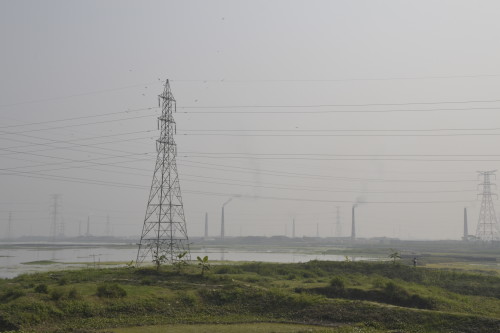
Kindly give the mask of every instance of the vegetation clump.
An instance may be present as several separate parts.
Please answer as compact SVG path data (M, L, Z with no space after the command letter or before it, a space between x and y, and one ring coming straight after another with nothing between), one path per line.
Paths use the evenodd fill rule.
M38 293L44 294L48 294L48 286L46 284L42 283L43 284L38 284L34 289L35 292Z
M115 283L105 283L98 286L96 295L101 298L122 298L126 296L127 292L122 287Z
M64 295L64 291L62 289L56 288L58 289L54 289L50 292L50 296L52 300L57 301L61 299Z

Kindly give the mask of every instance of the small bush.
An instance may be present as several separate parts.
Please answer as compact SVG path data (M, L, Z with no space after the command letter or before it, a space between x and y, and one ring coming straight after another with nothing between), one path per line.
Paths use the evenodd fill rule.
M68 282L67 278L63 277L58 280L58 284L61 286L68 284Z
M121 298L126 296L127 294L125 290L122 287L115 283L115 284L106 283L98 286L97 291L97 296L103 298Z
M77 289L75 288L71 288L68 293L68 299L80 299L81 297Z
M154 280L150 277L146 277L141 279L141 284L144 285L152 285L154 284Z
M385 287L385 283L386 283L383 277L379 276L377 276L373 279L372 284L373 288L382 289Z
M314 273L305 271L305 272L302 273L302 276L305 278L313 278L318 276Z
M343 278L338 276L335 276L330 282L330 286L332 289L339 290L344 290L345 288L345 282Z
M232 266L223 266L215 268L215 272L217 274L239 274L243 273L243 270L241 268Z
M61 299L64 295L64 291L60 289L55 289L50 292L50 296L52 300L57 301Z
M6 302L14 300L20 297L25 296L26 293L23 290L19 289L11 289L7 291L2 295L1 296L1 300Z
M182 292L184 293L180 293L178 298L181 304L188 306L193 306L197 303L198 299L193 293L187 292Z
M243 280L250 283L256 283L260 281L261 280L260 277L256 276L246 276L248 277L244 277Z
M38 284L34 289L35 292L38 293L44 294L48 294L48 288L46 284Z

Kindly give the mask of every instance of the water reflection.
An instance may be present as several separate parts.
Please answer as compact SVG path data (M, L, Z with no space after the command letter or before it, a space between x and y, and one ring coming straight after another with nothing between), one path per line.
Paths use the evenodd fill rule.
M75 267L102 267L106 263L127 263L136 259L137 247L132 245L126 246L119 246L71 245L56 247L42 244L38 245L20 246L0 249L0 278L10 278L25 273ZM295 251L282 252L274 251L240 251L224 248L203 248L197 251L192 251L191 256L194 261L197 256L203 257L208 256L210 261L250 261L271 262L292 263L307 262L311 260L346 261L346 256L326 254L308 254ZM366 260L374 260L374 258L360 257L349 257L349 261ZM28 262L36 262L32 264L24 264ZM40 261L50 261L44 263Z

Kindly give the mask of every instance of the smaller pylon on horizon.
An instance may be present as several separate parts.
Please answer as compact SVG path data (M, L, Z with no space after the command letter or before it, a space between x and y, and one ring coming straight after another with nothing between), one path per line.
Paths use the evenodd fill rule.
M464 241L468 241L469 237L468 230L467 211L467 208L464 208L464 230L463 239Z
M230 198L224 202L222 206L221 213L221 228L220 239L223 240L224 240L225 236L225 211L224 209L227 204L232 201L232 198Z
M209 235L208 230L208 212L206 212L205 215L205 223L204 238L207 239L208 239Z
M85 236L88 237L90 237L91 236L90 231L90 216L88 216L87 221L87 225L86 232Z
M6 237L7 240L11 240L12 236L12 212L9 212L8 217L8 225Z
M355 218L355 209L357 205L355 203L352 207L352 220L351 237L351 241L354 241L356 238Z
M106 217L106 236L110 237L111 235L111 226L109 213Z
M64 237L65 230L64 221L60 215L60 196L59 194L55 194L51 196L53 201L51 213L51 224L50 231L52 239L53 240L60 237Z
M340 216L340 211L339 207L336 207L336 219L335 232L335 236L338 237L342 237L342 228Z
M490 171L478 171L478 177L483 177L483 182L478 186L482 186L482 193L478 194L482 196L481 205L478 221L476 232L476 237L480 240L488 242L499 240L500 231L492 199L492 196L497 196L497 194L491 192L491 187L497 185L491 182L491 177L496 177L495 172L498 170L492 170Z

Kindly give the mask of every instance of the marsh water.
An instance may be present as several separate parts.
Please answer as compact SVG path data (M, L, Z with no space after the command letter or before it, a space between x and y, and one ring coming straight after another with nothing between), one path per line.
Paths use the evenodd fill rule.
M11 278L23 273L78 267L97 267L123 266L127 263L135 260L137 253L137 246L130 244L97 245L93 244L16 244L8 245L4 244L0 248L0 278ZM202 248L191 251L192 260L199 256L208 256L211 261L252 261L286 263L306 262L312 260L344 261L346 256L337 255L302 253L295 251L276 251L272 250L254 251L238 251L237 249ZM372 260L376 258L360 257L349 257L349 260Z

